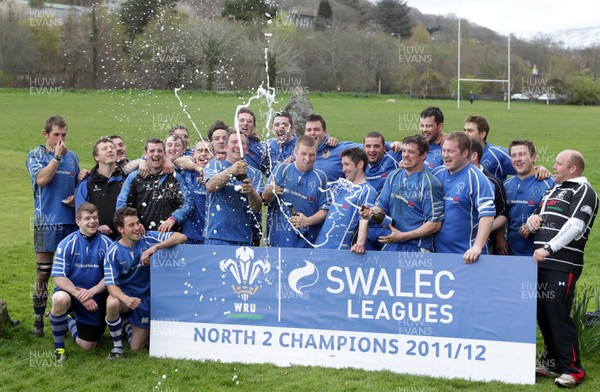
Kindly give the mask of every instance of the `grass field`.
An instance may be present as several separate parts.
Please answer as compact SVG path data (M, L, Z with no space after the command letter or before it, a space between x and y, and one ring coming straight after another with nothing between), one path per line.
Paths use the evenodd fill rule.
M70 126L66 145L77 153L84 168L92 167L91 146L99 136L117 133L124 135L130 157L139 156L145 139L151 136L163 136L172 125L182 123L193 129L173 92L123 92L65 91L55 94L30 94L30 90L0 90L0 111L3 125L0 134L7 143L1 146L0 185L0 252L2 256L0 278L0 298L8 303L11 316L21 320L21 326L7 329L7 337L0 340L0 390L18 391L44 389L94 390L249 391L442 391L465 390L490 391L544 391L555 388L550 380L538 380L535 386L519 386L458 380L444 380L395 374L390 372L370 372L352 369L329 369L296 366L281 368L268 365L230 364L149 358L147 352L127 354L126 359L114 364L104 360L112 344L105 340L99 350L87 353L75 348L69 337L67 344L69 359L64 367L53 367L51 330L46 320L46 336L38 341L28 336L32 324L31 291L35 268L32 240L32 192L25 165L27 153L43 140L41 132L45 118L52 114L62 114ZM463 103L458 111L455 101L423 101L395 97L312 94L310 98L316 113L324 115L330 133L342 140L362 141L362 135L371 130L379 130L390 140L399 140L406 135L418 133L418 113L427 106L439 106L445 113L445 131L462 129L463 119L469 114L484 115L492 125L488 142L506 146L513 138L529 138L537 144L538 163L551 169L555 155L565 148L577 149L586 156L588 170L583 175L600 191L600 174L596 169L600 164L594 126L600 115L600 108L544 105L535 103L514 102L509 112L505 103L476 101L474 105ZM235 108L251 96L232 93L214 94L180 91L180 97L202 134L216 118L232 124ZM600 228L596 228L587 246L585 268L579 284L600 288ZM600 391L600 354L582 358L589 374L586 382L579 388L583 391ZM287 97L279 97L274 109L279 111L287 102ZM256 113L265 113L264 103L250 106ZM264 127L264 119L258 119L259 128ZM395 102L385 102L394 97Z

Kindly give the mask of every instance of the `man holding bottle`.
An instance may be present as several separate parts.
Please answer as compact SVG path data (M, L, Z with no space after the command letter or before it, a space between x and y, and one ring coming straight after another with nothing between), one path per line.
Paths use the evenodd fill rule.
M399 251L430 252L434 251L432 237L441 227L444 216L443 187L424 164L428 154L428 142L422 135L407 136L402 142L402 160L400 168L389 174L377 201L373 208L364 207L360 212L362 219L368 219L372 222L391 221L391 234L378 238L380 242L384 244L382 251Z
M277 247L309 247L315 240L322 224L327 214L328 207L327 192L327 177L323 171L314 168L317 150L317 143L315 139L306 135L298 138L294 150L294 161L290 163L281 163L273 172L262 195L264 202L270 204L270 209L268 217L269 237L269 245Z

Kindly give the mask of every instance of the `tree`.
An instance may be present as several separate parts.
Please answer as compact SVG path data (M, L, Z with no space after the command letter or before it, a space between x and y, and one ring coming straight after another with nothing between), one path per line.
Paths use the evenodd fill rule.
M410 37L412 33L413 22L409 14L409 8L406 4L406 1L398 0L380 0L377 4L373 12L373 20L380 25L384 31L390 34L398 36L404 39Z
M43 8L44 6L45 1L43 0L28 0L28 3L31 8Z
M576 77L571 82L569 88L568 103L576 105L597 105L600 101L600 82L596 81L594 82L591 78L585 77Z
M175 0L128 0L122 5L121 14L121 21L125 27L128 38L131 43L134 40L136 36L140 34L156 14L159 7L164 6L174 7Z
M255 19L260 19L265 18L265 14L269 14L271 17L275 17L277 10L276 6L269 5L263 0L226 0L224 6L221 16L226 17L232 17L237 21L249 22Z
M211 35L202 46L202 49L206 67L206 90L211 91L214 89L215 73L223 55L224 50L224 37L218 37Z
M269 80L269 86L272 87L274 86L276 82L277 72L277 67L276 54L268 50L267 55L268 74Z
M97 3L93 3L91 10L91 25L90 42L92 54L92 60L91 58L92 66L92 88L97 89L98 64L99 60L98 53L98 37L99 29L98 27L96 9Z
M322 29L330 25L333 14L332 8L328 0L321 0L319 4L317 14L315 28L318 29Z

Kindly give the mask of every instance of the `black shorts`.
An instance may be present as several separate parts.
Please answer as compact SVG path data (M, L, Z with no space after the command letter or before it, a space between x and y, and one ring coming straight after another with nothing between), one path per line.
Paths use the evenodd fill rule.
M78 338L90 342L97 342L104 333L106 328L106 324L98 325L94 326L77 322Z
M75 312L75 319L79 338L89 342L97 342L104 333L106 326L105 318L106 312L106 306L104 301L99 301L97 297L95 297L100 307L98 311L94 313L87 313L83 315L86 311L80 303L71 295L71 305L67 311L67 313ZM92 321L96 319L101 323L97 325L92 325L78 321L78 317L85 317L94 315L96 316ZM78 312L77 309L83 309L83 311ZM58 286L56 291L59 291ZM87 317L86 320L90 320Z

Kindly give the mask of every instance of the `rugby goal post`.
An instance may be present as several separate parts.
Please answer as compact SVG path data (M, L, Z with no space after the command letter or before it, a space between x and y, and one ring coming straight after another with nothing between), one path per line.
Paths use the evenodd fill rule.
M510 34L507 35L507 79L483 79L461 78L461 18L458 18L458 45L457 62L458 66L457 75L457 108L460 109L460 85L461 81L476 82L484 82L507 83L507 110L510 110L510 43Z

